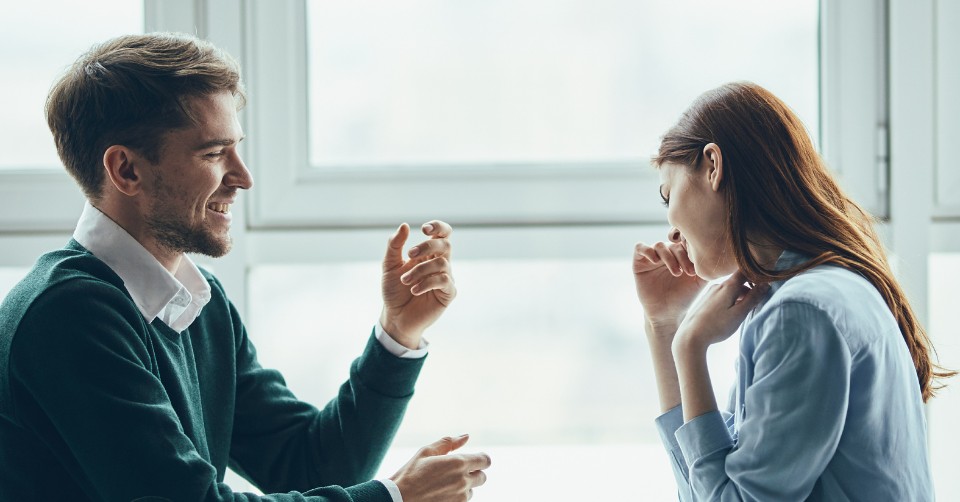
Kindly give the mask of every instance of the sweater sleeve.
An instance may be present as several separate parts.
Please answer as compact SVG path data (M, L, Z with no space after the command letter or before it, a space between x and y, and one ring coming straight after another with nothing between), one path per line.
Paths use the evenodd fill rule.
M375 475L399 427L424 360L399 358L389 353L372 333L361 356L352 363L347 381L341 385L337 395L320 410L297 399L285 384L279 372L261 367L257 360L255 348L240 323L241 331L237 351L237 397L231 453L231 466L265 491L300 489L316 486L337 485L348 486L368 481ZM236 310L231 307L232 315L239 321Z
M88 499L124 502L145 497L158 500L233 501L385 502L391 499L382 484L372 481L345 488L334 486L307 491L260 496L232 492L228 486L219 482L217 470L201 456L185 433L159 379L153 373L156 363L151 357L150 340L140 313L120 289L93 279L73 279L47 290L26 312L10 349L10 368L18 417L23 426L44 439L60 463L69 471Z

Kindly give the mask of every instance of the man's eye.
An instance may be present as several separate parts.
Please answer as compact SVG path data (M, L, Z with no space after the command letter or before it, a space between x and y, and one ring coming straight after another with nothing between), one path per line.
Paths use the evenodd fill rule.
M214 158L219 157L223 155L224 151L220 150L222 151L211 152L206 154L205 156L209 158Z

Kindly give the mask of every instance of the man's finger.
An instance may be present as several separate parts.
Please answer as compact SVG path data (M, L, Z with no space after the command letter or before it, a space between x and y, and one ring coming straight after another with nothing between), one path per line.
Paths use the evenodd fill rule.
M492 464L491 458L485 453L475 453L473 454L466 454L462 455L468 472L481 471L490 467Z
M413 247L408 251L409 258L428 256L437 256L439 255L450 256L452 247L449 239L445 238L432 238L421 243Z
M383 265L384 270L391 270L403 265L404 261L402 250L410 231L408 223L402 223L393 235L388 239L388 243Z
M453 437L444 437L426 446L421 449L422 453L428 456L436 456L445 455L463 446L469 439L468 433L455 438Z
M421 229L424 234L434 238L442 238L449 237L453 231L450 225L440 220L433 220L422 225Z
M485 472L481 470L470 472L468 475L473 488L478 487L483 485L487 480L487 476Z

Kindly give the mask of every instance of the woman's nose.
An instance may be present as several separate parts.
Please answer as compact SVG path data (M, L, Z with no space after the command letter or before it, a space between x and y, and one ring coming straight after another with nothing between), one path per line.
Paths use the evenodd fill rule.
M681 235L680 230L673 226L668 233L668 238L670 242L677 243L681 243Z

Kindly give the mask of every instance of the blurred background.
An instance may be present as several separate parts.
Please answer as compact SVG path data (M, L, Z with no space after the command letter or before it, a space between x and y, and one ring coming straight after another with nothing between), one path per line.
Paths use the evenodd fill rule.
M428 334L432 350L403 425L380 475L391 476L419 447L445 435L472 434L466 450L486 450L495 462L476 500L668 500L675 496L674 480L653 425L659 407L629 265L634 242L662 240L668 231L656 172L648 165L662 135L698 94L732 80L751 80L771 89L798 113L821 152L854 198L875 215L895 267L947 367L960 368L960 343L951 309L960 303L960 171L948 158L949 141L960 133L960 3L945 0L674 0L489 0L481 3L428 0L91 0L0 3L0 238L0 295L20 280L38 255L67 241L83 205L79 192L61 167L42 113L45 96L56 77L90 45L118 34L177 30L209 39L241 60L249 98L241 117L247 137L241 148L257 184L234 208L234 250L223 259L196 258L220 276L246 320L263 365L280 369L297 396L321 406L335 393L380 313L379 268L387 236L401 223L442 219L454 225L454 268L460 296ZM949 421L960 415L960 383L955 382L928 406L932 462L940 500L960 497L960 481L950 470L960 437ZM735 338L710 349L713 383L722 402L734 380ZM235 490L257 490L232 472L226 480Z

